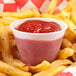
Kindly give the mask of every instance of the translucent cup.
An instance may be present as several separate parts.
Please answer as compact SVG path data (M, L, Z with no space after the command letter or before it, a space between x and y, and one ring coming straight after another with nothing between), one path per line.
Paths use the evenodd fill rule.
M59 20L48 18L26 18L28 19L24 19L18 20L14 22L10 25L11 30L12 29L16 42L19 52L21 57L20 58L23 62L29 65L36 65L40 63L44 60L50 61L50 62L56 59L56 57L59 51L61 45L62 39L67 28L68 27L67 24ZM51 22L52 21L58 23L60 25L61 29L60 31L49 33L34 33L22 32L15 29L16 28L21 24L25 22L26 21L28 20L39 20Z

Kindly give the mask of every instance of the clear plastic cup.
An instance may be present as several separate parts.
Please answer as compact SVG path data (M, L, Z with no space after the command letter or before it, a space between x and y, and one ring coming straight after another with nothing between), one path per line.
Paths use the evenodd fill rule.
M26 18L28 19L24 19L18 20L14 22L10 25L11 30L12 29L16 42L21 58L20 59L25 63L29 65L36 65L40 63L44 60L50 61L50 62L56 59L56 57L59 51L61 45L62 39L67 28L68 27L66 23L65 23L60 20L53 19L49 18ZM39 20L51 22L52 21L58 23L60 25L61 29L60 31L49 33L34 33L22 32L15 29L16 28L21 24L25 22L26 21L28 20Z

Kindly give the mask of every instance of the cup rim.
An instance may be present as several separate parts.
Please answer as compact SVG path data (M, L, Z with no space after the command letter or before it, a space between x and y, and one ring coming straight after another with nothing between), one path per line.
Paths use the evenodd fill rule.
M12 31L14 31L22 34L29 34L29 35L45 35L46 34L47 35L47 34L56 34L65 31L68 27L67 23L63 22L62 20L58 20L58 19L52 19L52 18L25 18L25 19L19 19L20 20L14 21L13 23L10 24L10 27L12 29ZM26 21L26 20L43 20L44 21L44 19L45 19L46 22L46 19L50 19L51 22L53 20L54 23L54 20L55 20L56 23L58 23L60 25L58 22L58 21L64 24L63 25L65 25L65 28L61 29L60 31L56 31L56 32L49 32L49 33L29 33L29 32L22 32L22 31L17 30L13 27L14 24L20 21L25 20ZM61 26L60 26L61 27Z

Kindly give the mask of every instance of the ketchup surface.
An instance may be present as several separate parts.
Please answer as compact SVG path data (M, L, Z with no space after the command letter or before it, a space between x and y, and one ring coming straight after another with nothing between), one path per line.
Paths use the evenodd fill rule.
M37 33L44 33L55 32L61 30L60 26L58 26L60 25L54 22L49 22L37 20L29 20L25 22L18 27L18 30L24 32Z
M50 61L50 62L56 59L56 57L59 51L62 39L62 37L59 38L55 40L49 40L51 41L47 40L49 41L45 40L42 40L38 39L40 40L36 40L29 38L31 39L24 38L26 39L20 38L15 37L17 45L21 58L20 58L25 64L32 65L36 65L40 63L44 60ZM59 25L60 24L58 24L54 22L47 22L49 21L45 22L47 21L33 20L29 20L25 22L20 25L17 29L17 30L21 31L25 33L25 32L34 33L47 33L54 32L62 30L61 29Z

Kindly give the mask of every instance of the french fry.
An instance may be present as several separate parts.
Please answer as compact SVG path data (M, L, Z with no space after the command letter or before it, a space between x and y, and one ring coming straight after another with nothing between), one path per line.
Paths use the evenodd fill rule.
M74 51L75 53L76 51L76 44L75 42L72 46L72 48Z
M51 67L49 68L53 69L59 66L64 66L70 64L70 66L73 62L67 59L65 60L55 60L55 61L51 63Z
M76 37L75 35L69 28L65 33L64 38L68 39L69 40L73 43L75 43L76 39L75 41Z
M5 19L0 18L0 22L4 25L10 25L12 22Z
M55 15L50 15L52 14L44 13L46 14L41 14L40 17L43 18L50 18L57 19L61 19L61 18Z
M32 9L33 13L34 13L34 17L40 17L40 13L39 13L38 9Z
M9 35L13 35L13 33L11 29L10 30L10 26L5 26L6 29Z
M73 63L73 65L72 63L70 67L72 67L76 66L76 62Z
M6 74L0 73L0 76L8 76Z
M0 33L1 45L2 47L1 48L3 60L8 63L12 64L13 62L13 57L10 50L9 40L8 33L5 28L1 23L0 26Z
M4 17L8 17L21 18L26 18L33 17L34 16L34 12L33 14L32 10L28 9L20 12L6 12L0 13L0 16Z
M32 71L34 73L40 72L45 70L49 69L51 65L50 62L46 61L41 62L43 63L36 65L38 66L30 66L30 71Z
M62 48L72 48L72 45L71 41L65 38L64 38L62 42Z
M67 2L67 7L62 10L63 11L69 12L71 9L73 5L73 0L69 0L71 1Z
M5 24L1 21L1 17L0 19L0 24L4 25Z
M63 60L68 58L69 57L73 56L74 52L74 50L70 48L65 48L61 50L60 51L58 55L58 59L62 59Z
M56 14L57 15L61 18L64 19L70 19L70 12L69 12L71 9L73 4L73 0L69 0L71 1L67 2L67 8L66 6L63 10Z
M76 52L75 52L72 57L73 61L75 61L76 63Z
M14 65L15 67L20 69L24 71L29 71L29 67L25 64L19 60L17 59L14 60Z
M75 62L76 60L76 43L74 43L72 47L72 48L74 51L74 53L72 57Z
M71 20L67 19L62 21L64 21L64 22L68 24L68 29L76 35L76 26L75 25Z
M59 0L51 0L51 2L49 6L48 11L49 14L53 14L55 12L58 1Z
M15 59L20 59L20 55L16 46L12 47L11 50L12 54Z
M31 76L31 73L27 72L25 72L14 67L1 61L0 62L0 72L4 73L10 76Z
M2 17L2 19L7 20L13 22L17 20L18 20L18 18L8 17Z
M67 68L64 66L59 66L53 69L50 69L37 73L34 75L32 76L53 76L60 72L61 72Z
M69 19L70 19L70 13L69 13L64 10L63 11L59 12L61 13L55 14L64 20Z
M16 45L16 43L15 39L10 39L9 42L11 48L15 47Z
M2 17L1 19L0 17L0 22L4 24L5 25L9 25L13 22L17 20L18 20L18 18L6 17ZM10 12L10 14L11 14L11 13Z
M71 1L73 2L73 5L71 11L71 17L72 21L76 24L76 0Z

